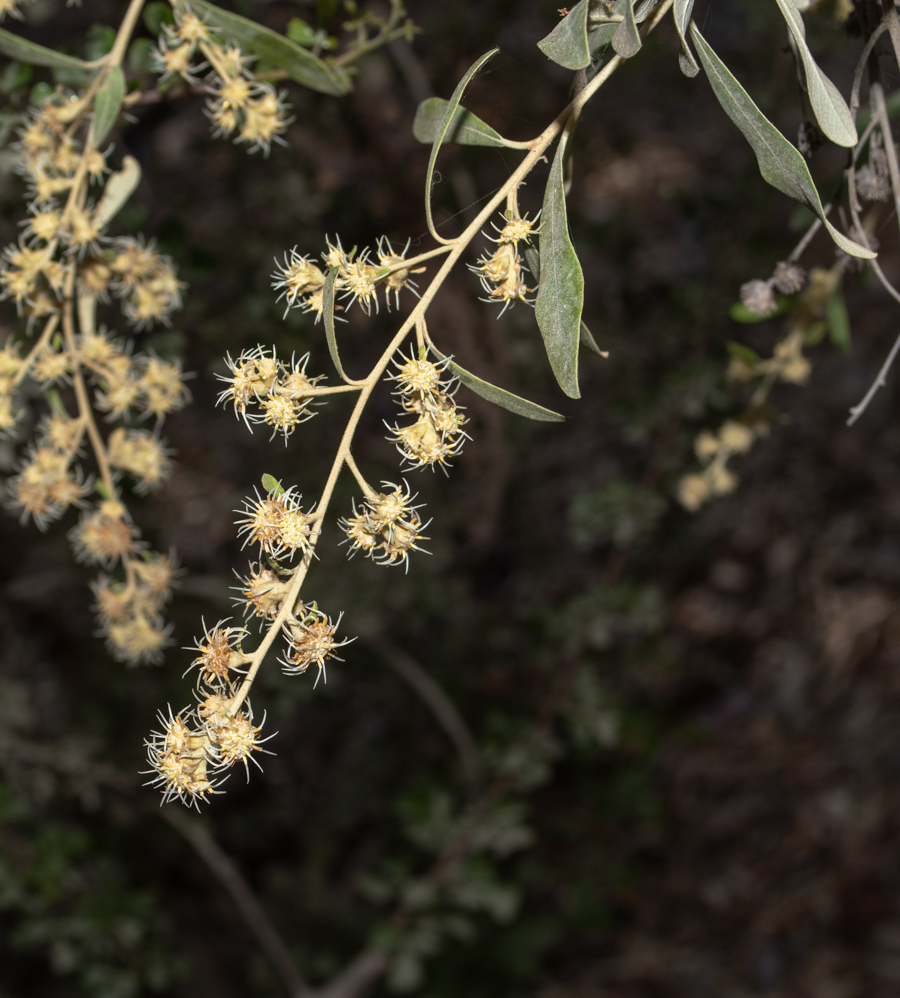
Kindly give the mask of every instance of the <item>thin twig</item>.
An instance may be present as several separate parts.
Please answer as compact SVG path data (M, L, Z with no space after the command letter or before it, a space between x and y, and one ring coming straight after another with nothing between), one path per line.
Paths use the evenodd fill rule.
M456 748L465 780L470 788L478 786L481 780L482 770L481 756L476 742L462 717L449 697L438 682L409 654L381 634L375 632L362 636L413 689L427 705Z
M163 805L160 810L161 817L180 833L189 843L231 898L246 924L277 969L291 998L310 995L310 988L300 976L287 948L268 916L236 866L205 828L196 819L188 818L177 806Z

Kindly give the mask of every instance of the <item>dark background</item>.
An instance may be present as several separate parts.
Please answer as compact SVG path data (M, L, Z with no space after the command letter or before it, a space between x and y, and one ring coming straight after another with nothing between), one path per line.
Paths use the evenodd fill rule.
M680 475L695 469L694 436L741 412L745 391L726 383L727 341L738 338L765 354L785 332L784 319L740 327L727 317L743 281L767 277L803 231L795 205L761 181L751 152L717 105L705 80L680 76L675 31L668 21L592 101L578 130L569 217L586 278L586 320L610 359L582 356L582 400L566 400L554 385L530 308L519 304L498 321L463 268L448 281L429 313L433 337L464 366L569 416L565 425L527 423L461 390L473 438L449 475L408 475L426 505L432 556L414 556L408 573L346 558L330 521L306 589L349 635L382 633L440 680L483 746L507 744L548 714L556 749L548 779L524 799L534 845L495 865L497 876L520 893L519 914L505 925L478 915L472 942L449 942L428 962L420 994L557 998L780 995L844 998L900 996L900 799L900 468L894 379L852 430L843 421L871 381L896 332L896 308L865 273L850 272L845 285L854 339L849 357L825 344L813 350L809 385L774 390L772 433L737 463L739 490L690 517L672 499ZM201 95L175 92L114 133L114 160L127 150L141 161L145 179L116 224L121 233L141 230L173 256L190 290L171 330L135 336L138 347L184 357L195 401L164 428L178 464L158 495L132 502L136 518L161 551L173 545L186 572L173 604L174 640L163 667L129 670L109 659L94 632L87 572L74 564L60 524L46 534L0 519L0 747L29 742L135 773L157 709L190 702L185 644L228 613L232 570L245 571L231 513L266 471L316 497L350 406L335 398L284 447L214 406L223 354L261 343L312 355L310 370L333 378L321 328L294 312L285 321L268 284L274 258L292 247L315 254L337 233L345 245L372 245L380 234L427 250L421 193L428 152L410 134L416 103L433 93L447 97L473 59L497 43L502 51L472 85L466 104L511 139L531 138L563 107L572 78L534 48L559 17L551 0L409 4L421 32L411 50L378 52L360 63L356 92L341 101L290 86L295 122L267 160L210 136ZM364 873L385 868L425 870L428 857L403 838L403 817L437 791L462 799L459 769L447 738L372 643L361 638L329 667L327 686L264 667L253 696L277 752L246 785L238 772L202 818L250 881L311 981L324 981L356 953L391 910L359 892ZM154 791L119 794L32 764L8 749L0 791L0 996L276 995L280 987L227 897L181 838L153 814ZM704 32L767 113L793 138L804 113L775 3L733 0L697 7ZM512 151L451 148L443 152L435 196L443 232L452 233L519 161ZM87 0L82 9L51 6L20 30L45 44L74 46L94 23L116 25L125 5ZM381 425L397 408L386 389L372 401L353 453L371 480L398 479L397 459ZM861 44L824 10L808 18L813 48L845 94ZM355 312L341 332L346 367L362 374L397 319ZM21 182L2 175L2 239L13 240L23 211ZM310 4L273 2L246 11L280 31L291 16L316 17ZM844 154L824 148L810 166L826 197L838 182ZM885 271L897 274L895 222L885 209L880 235ZM803 262L830 267L834 249L820 236ZM521 194L525 207L540 206L540 170ZM334 515L347 513L355 488L341 480Z

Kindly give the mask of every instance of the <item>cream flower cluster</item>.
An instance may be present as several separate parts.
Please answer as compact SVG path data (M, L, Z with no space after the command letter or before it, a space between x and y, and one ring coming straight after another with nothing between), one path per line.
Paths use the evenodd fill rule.
M235 136L235 142L248 144L251 152L261 150L267 155L273 141L283 143L282 136L289 123L284 93L278 93L271 84L257 79L247 65L252 60L239 47L226 45L217 38L214 30L189 10L175 7L175 25L165 25L154 54L158 70L166 77L176 75L193 85L202 84L211 97L207 103L207 113L214 125L214 134L218 136Z

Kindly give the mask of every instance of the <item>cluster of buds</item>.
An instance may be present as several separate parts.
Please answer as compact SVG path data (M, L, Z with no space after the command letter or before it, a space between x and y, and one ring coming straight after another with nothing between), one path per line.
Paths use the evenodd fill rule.
M140 550L134 539L134 529L120 517L108 516L110 503L105 503L93 516L97 518L91 528L77 527L79 541L89 559L103 564L111 561L109 548L117 544L125 550L121 556L125 558L125 581L115 581L102 574L92 585L103 635L112 654L116 657L132 664L148 661L158 661L172 628L164 623L162 610L169 597L176 572L175 563L171 557Z
M326 240L327 249L322 255L325 271L336 270L334 292L357 303L370 315L373 306L377 312L379 305L378 291L383 288L386 303L389 308L392 293L399 307L399 291L407 287L415 294L415 283L411 278L412 274L421 273L425 268L410 269L406 260L409 244L400 253L396 252L387 237L380 237L374 255L370 249L345 251L338 240L335 245ZM285 254L285 260L272 276L273 288L282 290L278 300L285 299L287 309L296 308L316 314L317 322L322 313L325 273L310 257L299 254L296 248Z
M417 510L412 504L414 498L407 484L405 489L392 483L382 482L390 491L373 493L364 500L362 511L358 511L354 502L352 516L340 520L339 524L350 544L350 557L358 551L382 565L403 564L407 569L410 551L422 551L417 542L428 539L421 534L428 524L423 524Z
M693 512L709 499L730 493L736 488L737 478L726 466L731 456L749 451L757 434L749 426L730 420L723 425L717 435L705 430L695 440L695 452L697 457L706 467L702 473L684 476L679 483L678 498L685 508Z
M27 398L26 377L43 389L52 410L7 487L14 507L42 529L74 505L84 511L69 535L79 560L122 571L124 580L102 576L93 584L102 632L115 656L130 663L157 660L169 634L160 613L168 596L174 568L169 558L148 553L116 492L118 476L131 475L139 493L157 487L169 472L169 453L155 432L121 426L113 429L105 443L94 441L107 482L95 483L78 462L93 416L80 408L73 418L57 390L83 378L96 387L95 405L112 420L153 417L158 421L186 404L189 397L179 365L151 355L132 355L129 347L93 325L96 301L109 301L109 290L120 300L125 319L139 327L165 320L180 305L182 288L169 258L133 238L107 239L102 233L109 216L89 200L90 187L108 172L103 154L78 138L91 106L87 100L60 90L27 118L18 138L18 167L33 194L21 241L5 249L0 267L0 289L29 318L28 331L42 317L45 328L34 348L23 358L19 344L9 338L0 352L0 431L15 432ZM78 291L81 335L59 334L65 297ZM101 494L95 504L86 505L92 491Z
M281 137L289 123L284 93L278 93L270 83L259 80L247 66L251 59L239 47L226 45L216 37L215 30L189 10L175 6L175 23L164 27L154 54L158 70L163 74L162 78L179 76L192 85L197 85L203 72L208 70L203 79L203 86L210 95L206 111L214 125L214 134L218 136L235 136L235 142L248 144L251 152L261 150L267 155L273 141L285 143Z
M304 512L300 505L302 497L291 487L286 490L270 476L264 476L265 495L246 499L237 524L239 535L244 535L244 546L257 545L264 562L251 564L248 577L240 579L238 603L243 603L245 616L258 617L261 626L281 615L289 648L284 660L285 672L299 675L315 662L323 675L325 659L333 656L334 649L346 643L336 641L335 636L340 620L333 622L318 609L315 603L308 606L298 603L288 612L284 613L297 568L284 566L298 554L307 564L312 557L315 541L315 528L320 519L314 511Z
M237 511L244 515L238 522L238 536L245 535L244 546L258 544L262 553L277 561L285 556L292 557L298 551L305 557L312 554L310 535L315 516L312 512L303 512L300 506L302 496L294 491L293 487L283 491L278 485L261 498L256 490L255 497L246 499L243 510Z
M300 604L284 624L283 632L287 642L287 650L281 661L285 673L291 675L304 674L312 664L317 666L316 686L320 677L327 680L325 663L330 657L340 660L335 654L335 649L347 644L352 639L336 640L336 634L341 618L334 622L317 608L316 603L306 606Z
M204 634L191 649L197 652L191 666L198 669L198 703L177 713L159 716L162 730L154 732L146 742L150 765L151 784L161 787L164 801L178 799L189 805L199 805L224 781L232 767L242 762L249 779L249 761L259 766L257 754L263 752L262 724L255 725L250 700L238 700L232 678L251 658L242 651L241 642L247 633L245 628L224 626L228 621L220 621L211 629L204 628Z
M312 406L313 400L327 391L316 387L325 376L308 377L305 372L309 357L308 353L288 365L278 359L274 347L270 352L260 345L253 349L243 351L235 361L228 354L226 361L230 374L217 376L229 386L220 393L218 403L232 403L236 415L252 430L251 423L263 423L272 427L272 438L279 433L287 440L298 425L310 419L316 414Z
M505 303L501 315L516 300L529 301L527 296L533 289L526 286L523 275L524 262L519 252L519 244L529 245L533 237L538 231L534 221L519 217L517 213L507 210L503 227L494 226L498 238L487 237L497 244L497 248L492 255L480 258L477 265L470 265L470 269L479 275L484 289L488 295L487 301Z
M418 416L413 424L392 427L391 439L410 467L447 466L450 458L459 453L467 436L463 429L467 420L455 402L453 380L441 380L448 361L434 362L428 359L427 352L423 349L418 357L402 358L394 362L397 369L391 378L398 383L397 392L404 412Z

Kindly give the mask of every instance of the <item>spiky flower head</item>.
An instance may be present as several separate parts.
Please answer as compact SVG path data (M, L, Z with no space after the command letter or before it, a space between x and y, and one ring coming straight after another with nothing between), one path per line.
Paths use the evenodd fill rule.
M334 650L348 643L350 639L336 641L335 637L341 618L334 622L314 605L310 607L300 607L292 620L287 621L284 626L284 633L289 645L282 662L286 674L303 674L312 665L316 665L318 670L316 685L320 677L327 680L325 673L325 663L330 658L337 658Z
M228 620L221 620L211 629L204 628L203 638L196 639L195 644L190 650L195 650L200 654L191 662L191 667L198 666L198 681L214 687L220 686L227 682L231 671L239 668L248 661L248 657L240 649L241 642L248 632L244 627L224 627Z

